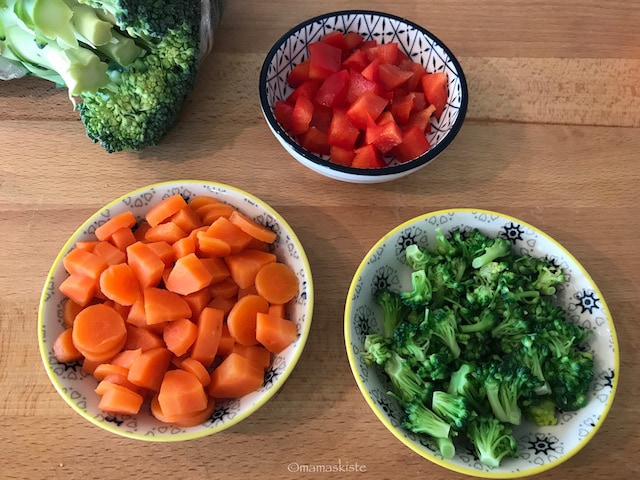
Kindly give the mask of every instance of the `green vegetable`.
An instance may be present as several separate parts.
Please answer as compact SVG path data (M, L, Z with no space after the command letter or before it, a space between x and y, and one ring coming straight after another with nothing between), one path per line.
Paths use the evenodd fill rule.
M405 249L406 262L412 269L410 289L396 293L385 290L376 293L375 299L382 311L382 332L371 332L366 336L363 357L367 363L377 365L390 379L390 395L397 399L405 414L402 425L411 431L430 437L445 459L453 456L458 437L467 437L472 443L481 462L495 468L504 458L518 455L511 428L526 419L540 425L556 425L558 413L582 408L587 402L589 389L593 379L593 355L584 349L591 331L570 321L563 308L555 304L552 297L558 285L566 280L562 270L547 260L513 253L509 240L489 237L474 229L464 232L456 230L447 235L437 229L433 247L429 249L413 244Z
M46 79L68 89L69 96L78 111L88 137L108 151L139 150L158 143L175 122L184 100L195 84L201 52L200 39L201 1L195 0L0 0L0 78L14 78L24 74ZM211 2L212 26L217 25L225 0L215 0Z

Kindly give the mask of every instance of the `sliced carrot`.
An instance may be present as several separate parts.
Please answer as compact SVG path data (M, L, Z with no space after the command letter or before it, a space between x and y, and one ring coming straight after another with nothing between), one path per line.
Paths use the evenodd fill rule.
M88 252L93 252L95 246L100 242L96 240L88 240L86 241L77 241L74 245L76 249L80 249L84 250Z
M270 244L253 238L251 241L245 248L250 249L258 250L267 252L270 251Z
M151 227L146 221L147 220L142 220L138 225L133 232L135 240L138 241L144 241L146 233Z
M83 306L77 303L70 298L67 298L64 302L62 313L62 317L65 327L72 327L74 321L76 316L83 308Z
M163 331L163 339L168 350L178 357L186 353L195 341L198 335L198 326L190 320L185 318L170 322L165 327Z
M238 290L237 297L239 299L245 296L250 295L258 295L258 292L255 286L255 284L253 284L248 287L244 288Z
M225 315L223 311L215 308L205 307L199 315L197 323L198 331L196 339L191 350L191 357L200 362L207 368L212 364L217 352L222 332L222 327Z
M299 282L295 273L288 265L279 262L275 262L262 267L257 273L255 279L255 285L258 293L271 303L280 304L284 304L293 299L298 292L299 288Z
M223 203L214 197L206 195L198 195L187 201L190 208L195 211L200 207L207 204L218 204Z
M103 363L94 368L93 376L98 380L103 380L108 375L113 374L122 375L126 377L128 373L129 369L123 366L110 363Z
M230 272L230 276L240 288L246 288L255 283L255 278L259 270L267 264L276 262L276 255L272 253L258 250L250 250L246 249L239 253L230 255L224 259Z
M182 428L192 427L203 423L212 416L216 406L215 399L209 396L207 407L201 411L191 414L179 416L170 416L165 414L160 407L157 394L151 399L151 412L154 417L163 423L172 424Z
M269 309L268 313L272 315L277 316L281 318L287 318L286 313L285 304L275 304L273 303L269 305Z
M204 388L210 384L210 375L206 367L202 363L192 357L188 357L179 362L179 368L189 372L196 376Z
M211 382L208 388L209 395L215 398L235 398L243 396L256 390L262 386L264 382L264 374L263 370L254 365L250 360L236 353L233 352L226 356L223 360L213 371L211 375Z
M172 266L176 259L175 252L171 244L166 241L154 241L152 242L148 242L147 244L156 255L162 260L166 267Z
M218 217L206 231L206 235L215 238L225 241L231 248L231 254L237 253L244 249L251 241L252 237L237 226L229 221L227 217Z
M135 349L124 349L115 356L108 362L114 365L119 365L126 368L128 370L134 360L138 356L142 353L142 348L137 348Z
M66 328L62 333L58 335L54 341L53 348L53 353L56 360L62 363L69 363L81 360L83 357L81 352L74 345L72 337L72 328Z
M72 249L63 259L63 265L65 269L69 274L82 276L97 280L102 272L108 267L108 265L104 258L82 249Z
M187 295L201 290L209 286L213 278L208 268L204 264L201 259L197 257L195 252L178 259L175 263L165 282L165 286L167 290L183 295Z
M137 241L137 240L131 228L122 228L117 230L112 234L110 238L110 242L119 249L124 252L125 252L128 247Z
M106 360L111 358L120 351L127 341L127 331L124 320L113 308L102 304L95 304L85 308L76 316L72 332L73 343L84 356L92 360Z
M221 281L213 283L209 286L208 290L212 297L219 298L232 298L236 296L238 292L239 288L238 286L232 278L229 277Z
M237 343L244 345L253 345L257 343L256 334L256 319L258 313L268 313L269 303L262 297L258 295L248 295L239 299L235 304L227 316L227 324L231 335Z
M165 264L149 246L141 241L138 241L126 248L128 263L135 273L141 288L154 287L158 285L162 278L162 274L165 268Z
M272 243L277 239L277 234L272 230L257 222L236 210L229 216L229 221L241 228L244 232L261 241L268 243Z
M143 352L152 349L164 347L165 344L161 336L147 328L133 325L126 325L127 333L127 340L123 348L132 350L139 349Z
M208 288L201 289L202 290L183 296L184 300L188 303L191 309L191 318L196 319L204 307L206 307L211 299L211 294Z
M145 240L148 242L154 242L165 241L170 244L174 243L178 240L187 236L187 233L178 227L175 223L169 221L151 227L145 234Z
M132 305L126 318L126 322L136 326L143 327L147 325L146 316L144 308L144 299L141 295L136 302Z
M95 390L101 396L111 384L116 384L124 387L130 390L139 394L143 397L146 397L147 390L132 383L127 379L126 375L113 373L105 376L99 383Z
M92 375L95 369L99 365L105 362L101 361L97 361L84 358L82 362L82 372L86 373L87 374Z
M161 347L144 351L134 360L130 368L127 376L128 380L134 384L152 391L158 391L162 382L163 377L167 371L171 361L172 355L168 349Z
M165 198L150 208L145 215L145 219L151 227L155 226L166 220L186 206L187 204L183 197L179 194L175 194L166 198Z
M177 259L186 255L196 252L196 242L193 237L188 236L178 240L172 244L172 248L174 253L174 257Z
M98 408L104 411L112 413L127 414L135 415L139 412L144 400L141 395L127 388L117 384L111 383L104 391L98 404Z
M127 263L121 263L110 266L101 273L99 283L101 292L109 299L122 305L129 306L133 305L141 296L141 290L136 276L132 268Z
M277 354L281 352L296 340L297 336L297 329L295 323L286 319L266 313L258 313L256 324L256 337L257 341L270 351Z
M130 305L123 305L119 303L115 302L114 301L112 307L120 314L123 319L127 319L130 311L131 307Z
M188 371L180 369L166 371L161 383L158 395L158 403L163 412L168 416L181 416L195 413L201 411L206 408L208 402L207 395L202 384L196 375Z
M105 260L108 265L113 265L123 263L126 261L126 254L121 250L108 241L102 241L98 242L92 252Z
M222 239L209 236L203 231L198 231L196 237L196 247L199 254L204 257L224 257L230 254L232 250L231 245L226 241Z
M179 295L175 293L161 288L150 287L143 290L144 304L146 319L148 325L156 324L168 321L174 321L183 318L189 318L191 315L191 310L189 304Z
M235 341L231 335L230 335L228 327L226 323L224 323L221 330L221 335L217 353L218 356L225 357L231 353L235 344Z
M203 224L210 225L214 222L219 218L229 218L235 209L233 206L223 203L220 202L216 203L212 203L199 207L195 210L198 215L201 219Z
M128 210L116 215L100 226L96 228L95 232L96 238L100 241L109 240L114 232L122 228L128 228L130 229L134 227L136 223L136 219L132 211Z
M209 302L207 306L211 308L215 308L223 311L226 315L230 312L237 300L237 298L232 297L228 298L222 297L213 297Z
M211 283L217 283L229 277L230 273L228 268L226 264L222 258L211 257L209 258L202 258L201 260L203 264L208 270L211 275Z
M238 354L248 359L258 367L265 370L271 365L271 352L264 347L259 345L251 345L249 346L236 343L231 351Z
M170 217L170 221L176 225L187 234L198 227L202 226L202 222L200 218L197 214L189 204L180 210Z

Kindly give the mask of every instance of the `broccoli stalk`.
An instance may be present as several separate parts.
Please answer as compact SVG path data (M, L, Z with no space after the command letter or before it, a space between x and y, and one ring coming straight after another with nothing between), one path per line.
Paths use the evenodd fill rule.
M440 339L443 344L450 350L454 358L459 358L461 350L456 338L457 326L457 321L454 312L448 308L441 308L430 312L428 309L425 314L425 320L426 328L432 331L432 334Z
M430 397L433 387L422 379L411 367L406 359L400 357L397 353L393 352L390 357L385 363L383 367L388 376L393 386L393 394L402 405L407 405L416 399L422 401Z
M361 353L364 360L367 365L374 364L382 365L391 358L392 351L388 342L381 334L370 334L365 337L364 346L365 350Z
M412 271L411 277L412 289L400 292L400 298L404 304L412 308L417 309L426 305L432 299L432 288L429 280L424 270Z
M460 431L465 429L470 420L474 418L476 414L470 407L466 399L462 396L452 394L441 390L437 390L433 392L431 408L437 415L449 423L455 430Z
M382 308L382 335L386 338L391 338L397 325L402 321L404 317L408 314L409 310L404 304L400 295L387 289L382 289L377 291L374 295L375 300Z
M511 243L506 239L498 237L491 244L486 247L483 254L474 258L473 259L471 265L474 269L478 269L487 264L499 258L507 256L511 253Z
M448 438L451 432L451 425L437 415L421 401L412 401L406 406L405 411L406 415L402 423L403 427L413 432L426 434L434 438Z
M515 439L512 434L511 427L492 416L479 416L471 421L466 431L468 437L474 446L480 462L490 467L494 468L498 467L503 459L508 456L513 457L518 457L517 444Z

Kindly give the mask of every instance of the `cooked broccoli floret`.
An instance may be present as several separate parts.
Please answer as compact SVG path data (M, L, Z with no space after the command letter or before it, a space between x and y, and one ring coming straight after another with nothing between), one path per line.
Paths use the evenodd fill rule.
M380 334L370 334L365 337L364 347L365 351L361 353L363 358L367 364L371 364L375 363L381 365L391 358L392 352L389 342Z
M403 427L416 433L423 433L435 438L448 438L451 432L451 425L435 413L422 402L417 400L411 402L406 406L405 411L406 415L402 423Z
M593 365L594 366L593 354L586 352L571 350L567 355L560 358L551 357L545 364L546 377L551 390L550 396L560 410L567 411L578 410L586 405L588 401L588 392L594 377Z
M454 358L460 357L460 348L456 336L458 324L454 312L449 308L440 308L432 311L427 310L425 314L425 322L426 326L432 333L436 337L450 350Z
M409 312L409 308L404 304L400 295L387 289L383 289L376 291L374 297L376 301L382 308L382 335L386 338L391 338L396 327Z
M566 280L566 277L561 269L551 264L540 263L537 277L533 283L533 287L544 295L552 295L556 293L556 286Z
M506 239L500 237L496 238L485 247L484 253L482 255L474 257L471 264L474 269L478 269L487 264L499 258L507 256L511 254L511 243Z
M431 408L435 413L449 423L452 427L458 431L465 429L470 420L474 418L476 413L470 406L464 396L452 394L441 390L437 390L433 392Z
M60 87L67 87L71 98L79 113L87 134L94 142L98 142L109 152L140 149L157 144L174 123L185 98L194 86L199 66L201 2L196 0L4 0L6 7L0 10L0 24L4 25L5 36L0 42L0 55L9 61L25 67L29 74L53 81ZM225 0L214 0L211 6L213 25L217 23Z
M542 396L538 397L533 397L524 402L522 408L526 418L527 418L537 425L544 426L549 426L556 425L558 421L556 414L556 403L548 396Z
M408 265L414 270L425 270L428 266L437 264L440 260L440 255L435 255L429 250L420 248L417 244L410 244L405 250L405 257Z
M447 393L458 396L464 397L469 405L478 413L489 413L491 409L484 403L485 393L482 381L476 374L477 368L475 364L467 363L463 363L458 369L451 374L447 388Z
M515 438L513 437L511 427L492 416L479 416L471 421L466 431L467 435L473 444L479 459L481 463L494 468L498 467L503 458L508 457L518 457L517 444Z
M550 350L547 344L543 343L536 335L525 335L521 340L521 345L511 352L511 360L516 363L528 367L531 371L540 381L542 385L535 389L535 394L540 395L549 394L550 388L545 378L543 365L550 354Z
M412 289L400 292L400 296L404 304L412 308L417 309L426 305L432 299L432 288L429 280L424 270L416 270L418 271L413 271L411 275Z
M498 322L498 318L494 310L486 309L482 310L478 316L474 317L474 323L468 324L459 324L459 330L464 333L470 333L490 331Z
M433 390L433 386L421 378L411 367L407 360L401 357L395 351L385 363L383 368L389 377L394 388L392 392L401 404L406 405L415 400L423 401L429 398Z
M408 358L415 359L415 363L421 363L427 361L427 354L430 344L431 334L424 326L424 322L418 324L406 322L401 322L393 333L393 340L396 350L402 355Z
M418 366L417 373L423 378L431 380L445 380L450 376L453 365L454 358L451 352L447 349L429 354L422 363Z

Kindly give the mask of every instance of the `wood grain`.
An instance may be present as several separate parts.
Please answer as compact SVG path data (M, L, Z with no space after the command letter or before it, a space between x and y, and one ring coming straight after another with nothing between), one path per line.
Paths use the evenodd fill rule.
M232 0L216 34L214 50L204 63L197 85L185 105L179 122L159 146L137 153L108 154L88 140L65 92L34 78L0 84L0 415L0 479L119 478L319 478L328 474L306 473L299 466L349 464L365 468L334 477L463 479L417 456L389 434L362 399L349 369L342 334L342 315L349 282L364 253L390 228L416 215L441 208L474 207L497 210L523 219L547 232L570 250L591 274L609 304L620 340L621 364L619 391L610 414L592 441L573 458L544 474L544 478L626 479L638 476L640 343L637 308L640 297L639 205L640 153L640 6L637 2L581 0L558 2L445 0L436 4L405 0L348 2L348 7L391 11L423 24L447 42L459 58L470 86L468 118L453 144L428 167L409 177L379 185L348 185L317 175L292 160L270 133L262 117L256 91L260 65L271 43L296 23L324 11L343 9L345 2L263 2ZM249 419L218 435L177 445L138 443L101 431L81 419L58 396L41 365L36 332L39 295L51 263L70 234L94 211L115 197L148 183L181 178L199 178L232 184L268 201L295 229L308 254L314 277L316 302L310 338L299 364L280 392Z

